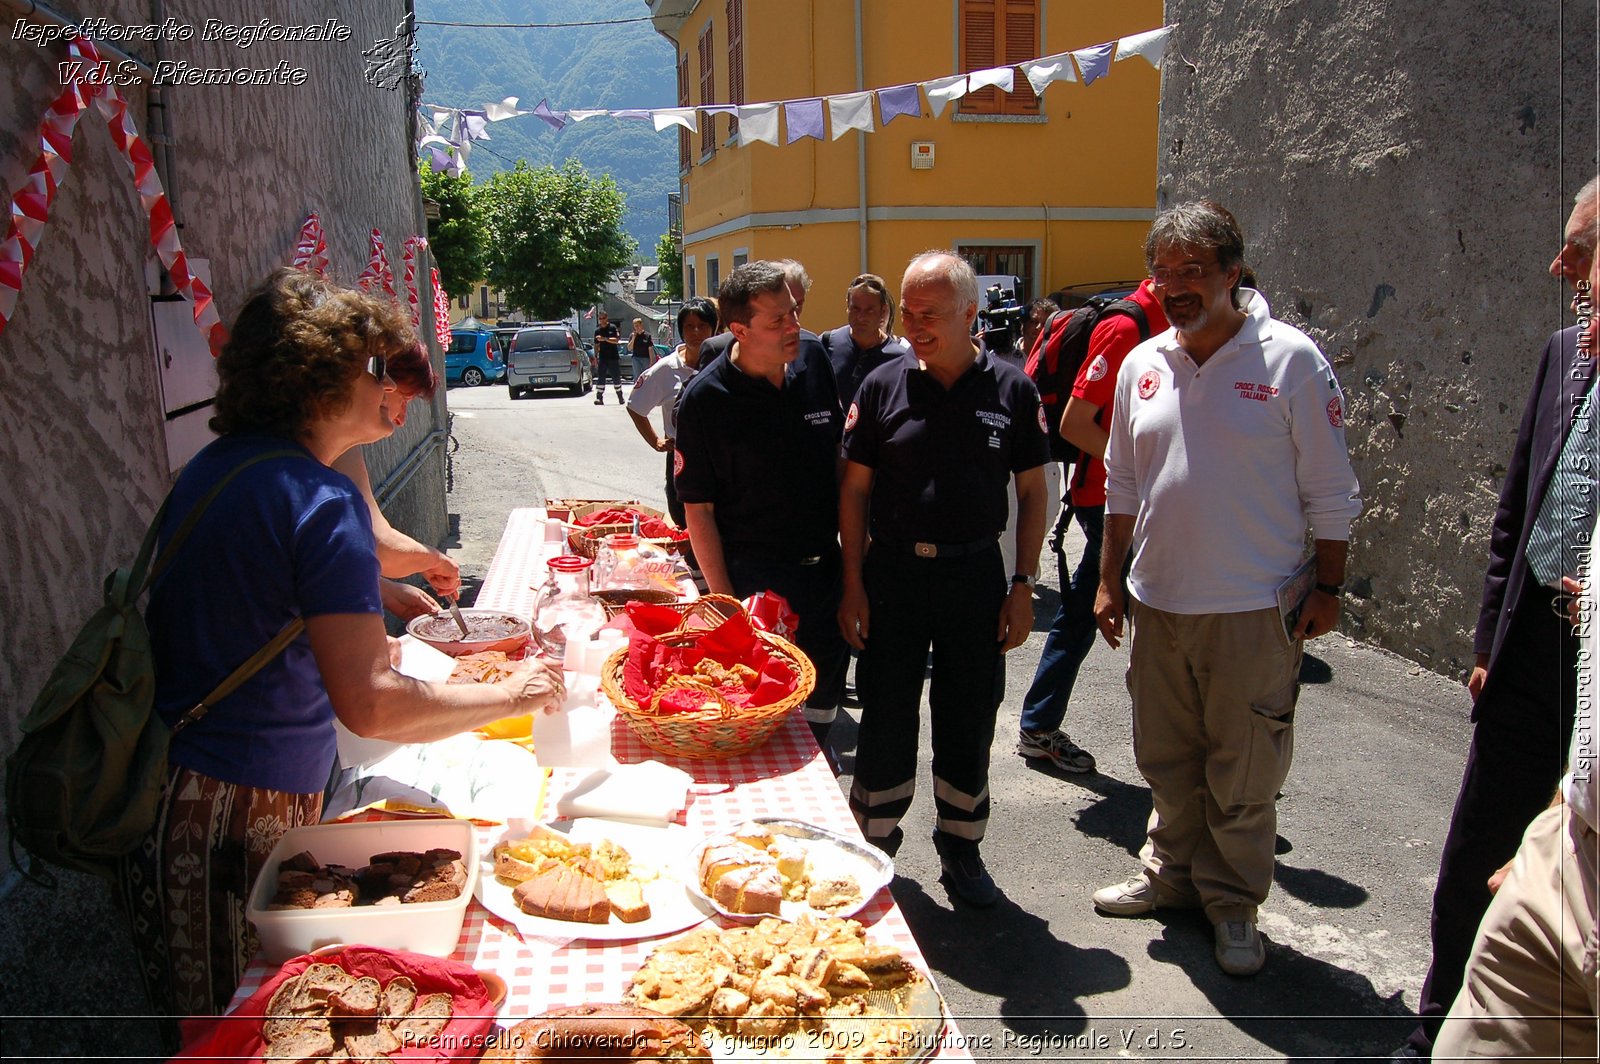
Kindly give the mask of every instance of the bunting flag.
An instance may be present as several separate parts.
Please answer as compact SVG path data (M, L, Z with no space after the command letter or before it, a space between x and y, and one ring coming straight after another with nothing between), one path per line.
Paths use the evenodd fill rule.
M658 109L652 112L652 116L656 131L663 131L670 125L677 125L687 130L692 134L698 132L696 109L692 107Z
M1116 62L1136 55L1145 59L1159 71L1171 30L1169 26L1122 38L1117 43Z
M698 115L728 114L739 119L739 144L779 144L778 115L781 107L787 132L785 144L808 138L824 139L824 122L831 123L834 141L848 131L876 132L871 99L875 97L882 126L903 115L922 117L924 92L933 117L940 118L949 104L973 92L992 87L1008 93L1016 90L1016 71L1020 69L1037 97L1054 81L1090 83L1109 73L1112 63L1137 55L1159 70L1175 24L1127 36L1111 42L1015 63L918 82L832 96L743 104L717 104L649 109L645 108L552 110L547 99L531 110L518 108L518 97L509 97L473 111L430 105L421 107L428 116L419 119L418 154L430 155L434 168L458 175L466 172L472 139L488 139L487 123L532 114L558 132L569 124L600 116L651 122L659 133L674 126L698 133Z
M1096 79L1109 73L1115 43L1109 43L1071 52L1077 63L1085 85L1092 84Z
M504 99L496 103L487 104L484 109L485 116L489 122L500 121L530 113L529 111L517 109L518 98L513 96Z
M296 268L308 271L324 277L329 264L326 241L319 213L312 211L302 226L297 239L293 258L291 264Z
M878 90L879 106L882 122L886 125L895 118L904 115L920 118L922 110L921 88L917 83Z
M872 107L873 92L861 92L827 98L832 132L832 139L836 140L846 132L852 130L859 130L870 133L875 131Z
M105 120L114 143L128 165L148 223L150 243L177 290L191 303L194 320L215 356L227 339L208 286L191 272L149 148L136 129L127 104L114 84L92 84L82 74L68 83L46 111L39 128L40 153L21 188L12 196L11 217L4 239L0 241L0 332L13 316L25 272L32 259L55 196L71 165L71 142L79 120L91 104ZM77 69L90 73L105 69L94 43L81 36L68 41L69 59L78 61Z
M555 112L550 109L547 99L542 99L531 113L536 117L545 122L558 131L567 124L568 116L566 112Z
M392 273L389 265L380 230L373 228L370 235L371 251L368 264L356 281L357 287L368 292L380 290L391 299L395 298Z
M778 103L764 103L751 105L740 105L737 110L740 141L741 145L749 145L759 141L776 146L778 142Z
M783 104L785 123L787 131L786 143L793 143L801 138L823 139L823 102L820 98L787 102Z
M427 247L427 239L417 236L410 236L403 242L403 284L414 329L420 329L420 301L416 278L416 255L419 247Z
M998 87L1002 92L1011 93L1014 87L1014 67L1006 66L971 72L968 76L969 92L975 92L984 87Z
M430 281L433 292L435 335L441 348L448 350L452 341L449 317L449 299L440 282L437 268L430 265Z
M940 117L946 104L967 95L969 90L967 74L959 74L922 83L928 99L929 105L935 118Z
M1066 52L1019 64L1036 95L1042 95L1047 86L1056 81L1076 82L1077 76L1070 54Z

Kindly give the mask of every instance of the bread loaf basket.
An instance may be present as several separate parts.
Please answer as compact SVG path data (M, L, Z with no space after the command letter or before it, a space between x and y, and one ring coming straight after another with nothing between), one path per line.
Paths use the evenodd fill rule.
M601 688L622 718L646 746L663 754L699 760L726 759L746 753L764 744L783 723L791 711L805 702L816 685L816 670L809 658L796 645L774 634L758 630L756 634L770 652L781 656L797 674L797 684L787 696L765 706L734 707L713 687L697 679L677 675L658 687L647 704L639 704L627 694L622 681L629 648L621 648L608 657L601 671ZM734 598L712 594L684 605L684 620L677 630L659 638L665 643L688 644L705 630L694 622L703 617L714 626L743 608ZM691 712L661 713L661 697L673 690L692 690L704 697L705 708Z

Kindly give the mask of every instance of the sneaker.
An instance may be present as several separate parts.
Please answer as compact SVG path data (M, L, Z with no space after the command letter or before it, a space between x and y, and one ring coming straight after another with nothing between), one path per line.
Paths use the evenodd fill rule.
M1124 882L1100 889L1091 896L1095 908L1109 915L1132 916L1147 914L1158 908L1180 909L1194 907L1194 900L1163 891L1142 873Z
M598 395L594 401L594 405L604 405L603 395Z
M1220 968L1227 974L1238 976L1247 976L1256 974L1264 964L1265 956L1264 946L1255 923L1250 921L1236 920L1221 922L1215 925L1215 957Z
M1019 732L1017 751L1023 757L1032 759L1041 758L1049 760L1057 769L1072 773L1086 773L1096 771L1096 761L1092 755L1075 744L1066 733L1056 730L1049 733Z
M979 854L978 845L974 842L935 831L933 839L940 858L941 870L940 880L955 897L977 908L990 908L996 904L1000 895L999 889L985 867Z

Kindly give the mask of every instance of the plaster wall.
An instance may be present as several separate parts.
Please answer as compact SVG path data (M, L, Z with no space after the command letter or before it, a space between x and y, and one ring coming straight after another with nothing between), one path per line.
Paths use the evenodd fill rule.
M1347 396L1346 434L1367 507L1353 530L1345 629L1440 671L1458 675L1469 667L1491 524L1505 468L1544 339L1571 321L1568 290L1546 274L1575 194L1596 167L1596 3L1504 4L1473 0L1289 0L1273 4L1168 0L1165 21L1180 24L1162 71L1158 207L1205 195L1231 208L1245 230L1247 256L1276 315L1306 330L1331 357Z
M171 481L145 267L151 257L146 222L127 167L98 116L90 112L78 123L70 172L60 188L0 346L0 595L5 605L0 671L0 755L15 747L19 723L54 662L98 602L103 574L129 560ZM249 5L248 13L220 0L166 2L163 15L197 30L192 40L163 42L164 57L204 67L270 67L281 61L308 73L300 86L171 86L164 91L176 136L175 205L187 254L208 260L222 321L229 322L252 285L274 266L289 262L300 225L313 209L324 219L334 280L351 283L367 263L369 230L381 229L399 283L402 242L424 226L411 159L405 92L374 87L363 78L362 50L391 35L406 10L402 0L308 6L280 0ZM49 893L0 874L0 966L23 974L0 995L0 1014L145 1013L120 923L95 881L64 875L62 889ZM66 45L40 46L15 34L15 11L0 10L0 184L9 198L38 156L38 121L62 88L56 64L66 58ZM429 543L446 535L443 450L436 446L388 508L392 522ZM295 25L334 17L352 30L345 42L257 43L246 51L226 41L203 41L199 31L209 17L240 24ZM444 389L431 404L414 404L406 427L366 455L375 485L444 422ZM160 4L120 0L76 6L65 0L56 9L69 18L98 14L117 24L148 25ZM140 131L149 130L147 85L123 88ZM50 1056L73 1051L72 1039L59 1029L46 1033ZM85 1028L76 1051L93 1054L107 1043ZM147 61L156 59L154 46L142 42L123 45ZM67 973L90 972L81 993ZM422 305L431 309L424 262Z

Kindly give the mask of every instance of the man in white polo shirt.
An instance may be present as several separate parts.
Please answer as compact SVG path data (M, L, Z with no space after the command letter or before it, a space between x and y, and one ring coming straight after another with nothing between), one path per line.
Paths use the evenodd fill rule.
M1119 371L1106 456L1108 494L1095 622L1112 647L1120 645L1125 607L1120 575L1131 547L1132 638L1128 683L1132 695L1136 762L1152 790L1153 808L1139 876L1094 893L1095 907L1113 915L1138 915L1163 907L1203 907L1215 928L1215 958L1228 974L1253 975L1265 960L1255 916L1272 883L1276 829L1275 796L1290 763L1302 640L1332 631L1338 620L1350 522L1360 511L1359 491L1343 439L1343 397L1328 361L1304 333L1271 317L1262 294L1240 287L1244 241L1233 215L1215 203L1182 203L1159 215L1146 242L1147 265L1171 328L1134 348ZM1302 562L1308 529L1315 543L1315 583L1288 631L1277 607L1277 591Z

